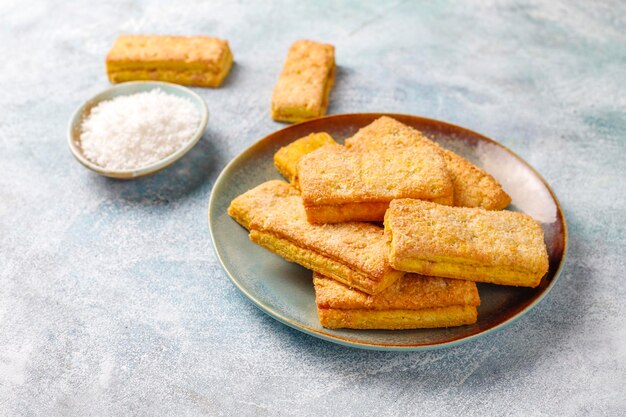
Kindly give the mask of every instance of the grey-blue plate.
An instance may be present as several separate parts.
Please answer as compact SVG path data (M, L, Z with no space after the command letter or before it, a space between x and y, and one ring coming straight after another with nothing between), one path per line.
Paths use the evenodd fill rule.
M441 145L458 153L487 171L497 178L512 198L512 202L508 209L525 212L542 223L550 261L549 271L536 289L479 284L481 302L477 324L452 328L390 331L380 330L333 330L323 328L318 322L311 272L285 260L250 242L247 231L228 216L227 209L232 199L244 192L268 180L281 178L273 165L273 155L281 147L309 133L324 131L340 142L384 114L370 113L337 115L317 119L284 128L260 140L231 161L216 180L209 203L209 228L216 253L226 273L237 287L261 310L283 323L308 334L335 343L364 349L413 351L449 347L471 340L502 328L533 308L554 286L565 259L566 247L566 222L556 197L544 179L528 164L513 152L491 139L466 129L443 122L409 115L386 114L421 131Z

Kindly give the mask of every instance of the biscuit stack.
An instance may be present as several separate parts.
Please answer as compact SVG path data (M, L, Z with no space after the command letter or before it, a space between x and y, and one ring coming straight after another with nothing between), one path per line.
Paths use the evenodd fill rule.
M548 258L541 226L526 214L502 210L510 203L510 198L491 175L460 156L439 146L414 129L388 117L381 117L339 145L327 133L315 133L295 141L277 152L274 159L277 169L290 182L275 180L264 183L233 200L227 212L249 232L251 240L286 259L312 270L319 318L322 325L328 328L380 329L403 329L459 326L476 323L480 301L475 282L535 287L548 270Z

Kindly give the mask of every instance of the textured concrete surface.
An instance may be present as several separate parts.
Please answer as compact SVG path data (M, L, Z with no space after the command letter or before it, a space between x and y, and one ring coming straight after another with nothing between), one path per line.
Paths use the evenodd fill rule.
M55 2L3 0L0 4L0 377L0 416L172 415L271 416L306 415L511 415L626 416L626 282L625 278L626 209L626 7L623 1L303 2L250 3L232 2ZM258 311L227 279L211 249L206 222L206 208L212 185L226 163L251 143L282 126L269 119L268 99L290 42L302 36L335 43L340 67L330 113L385 111L417 114L457 123L497 139L520 154L544 175L560 199L569 221L569 256L563 275L551 294L533 311L501 332L456 348L422 353L388 353L353 350L315 339L284 326ZM151 178L130 182L112 181L91 173L74 161L67 148L65 128L72 112L82 101L108 86L102 60L116 35L123 32L217 35L229 39L237 62L222 90L197 90L206 100L212 113L209 128L199 145L174 167Z

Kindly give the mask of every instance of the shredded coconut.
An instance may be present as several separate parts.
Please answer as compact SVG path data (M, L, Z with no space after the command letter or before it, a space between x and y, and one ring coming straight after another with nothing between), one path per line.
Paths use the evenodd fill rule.
M200 116L190 100L165 93L160 88L149 91L118 97L100 103L92 109L89 116L82 121L80 140L84 156L103 168L115 170L138 169L157 162L172 154L190 140L200 123Z

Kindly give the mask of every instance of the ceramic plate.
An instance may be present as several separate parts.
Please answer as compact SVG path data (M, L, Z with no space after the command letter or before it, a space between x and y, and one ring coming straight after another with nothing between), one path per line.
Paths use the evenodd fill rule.
M309 334L333 342L359 348L382 350L422 350L452 346L475 338L501 328L527 312L545 296L555 283L564 261L566 249L566 226L562 211L554 194L543 178L529 165L514 153L498 143L475 132L443 122L414 116L389 114L396 119L421 131L439 144L456 152L483 168L497 178L513 199L508 209L525 212L542 223L550 260L550 269L537 288L519 288L478 283L481 299L478 321L475 325L444 329L404 330L398 331L368 330L332 330L321 327L317 317L311 272L295 264L286 261L249 241L248 232L228 216L227 207L236 196L268 180L281 178L273 165L273 155L281 147L312 132L326 131L340 142L383 114L347 114L326 117L287 127L260 140L231 161L218 178L213 189L209 205L209 226L215 250L227 274L236 286L263 311L285 324Z

